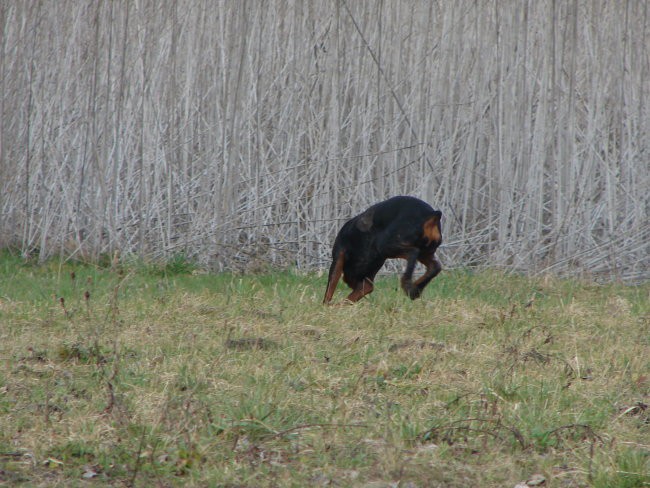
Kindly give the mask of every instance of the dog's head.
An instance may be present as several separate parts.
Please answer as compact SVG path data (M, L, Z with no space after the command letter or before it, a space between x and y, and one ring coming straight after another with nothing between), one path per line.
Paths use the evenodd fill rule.
M441 219L442 213L439 211L435 211L433 215L426 220L423 226L423 234L427 242L427 246L434 242L439 245L442 241L441 226Z

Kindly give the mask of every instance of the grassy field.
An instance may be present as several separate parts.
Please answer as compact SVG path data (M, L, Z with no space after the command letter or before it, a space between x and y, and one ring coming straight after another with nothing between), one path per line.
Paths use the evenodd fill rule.
M275 486L446 487L488 486L513 487L519 483L558 487L641 487L650 485L650 286L599 285L550 277L530 278L496 272L444 271L426 290L422 300L411 302L400 292L396 275L379 278L375 294L355 306L325 307L320 304L326 277L288 272L246 276L199 274L182 257L163 266L112 264L101 267L76 263L33 265L5 253L0 261L0 485L51 486L191 486L270 487Z

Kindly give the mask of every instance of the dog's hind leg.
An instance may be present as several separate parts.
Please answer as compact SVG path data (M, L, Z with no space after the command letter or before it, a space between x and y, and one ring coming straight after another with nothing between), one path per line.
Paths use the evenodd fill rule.
M328 304L331 300L343 271L344 259L344 251L340 251L338 255L334 259L330 267L328 278L328 283L323 303Z
M369 294L374 290L374 286L372 280L368 278L364 278L364 279L358 282L351 293L348 295L347 300L349 302L354 303L358 301L365 296Z

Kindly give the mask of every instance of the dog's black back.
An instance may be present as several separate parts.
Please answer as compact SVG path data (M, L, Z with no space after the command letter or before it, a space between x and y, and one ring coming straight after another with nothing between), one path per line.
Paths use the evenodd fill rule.
M428 204L414 197L398 196L372 206L364 212L345 223L337 235L332 252L333 259L328 278L328 286L324 301L329 304L340 276L353 290L348 297L348 301L355 302L372 291L374 277L388 258L402 258L407 260L407 267L402 279L402 287L409 297L413 299L418 298L429 281L439 273L441 267L434 255L442 240L440 222L441 212L435 210ZM417 260L427 267L425 274L414 283L410 280Z

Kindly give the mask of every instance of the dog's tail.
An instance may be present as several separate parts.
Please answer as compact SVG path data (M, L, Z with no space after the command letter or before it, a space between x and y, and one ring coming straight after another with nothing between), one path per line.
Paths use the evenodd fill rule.
M329 270L327 287L323 303L327 304L331 301L339 280L343 272L344 256L344 250L336 250L333 254L333 260Z

